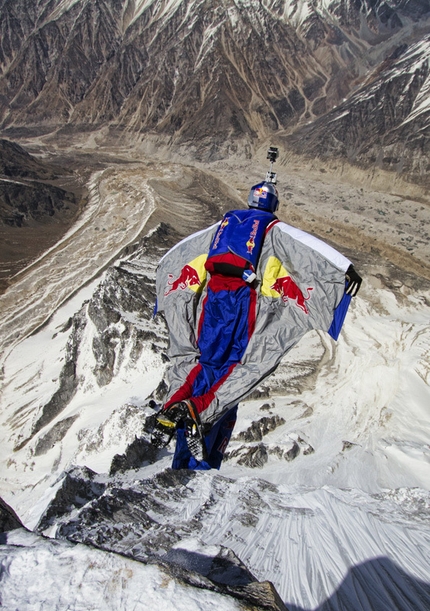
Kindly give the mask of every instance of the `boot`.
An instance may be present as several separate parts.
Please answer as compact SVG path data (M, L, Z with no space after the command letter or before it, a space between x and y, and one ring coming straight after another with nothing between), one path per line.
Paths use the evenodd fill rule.
M188 447L191 453L197 461L205 460L206 454L206 447L204 442L199 414L190 400L186 400L172 405L168 408L164 409L157 415L155 425L150 442L157 447L163 447L167 446L178 428L184 429Z

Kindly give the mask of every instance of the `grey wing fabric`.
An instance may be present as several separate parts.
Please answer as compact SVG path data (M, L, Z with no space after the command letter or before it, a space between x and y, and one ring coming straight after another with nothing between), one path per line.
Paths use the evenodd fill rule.
M157 312L163 312L169 331L169 348L168 353L171 363L166 375L166 381L170 389L170 395L184 383L186 377L198 360L199 356L197 345L197 327L202 305L206 292L206 272L204 265L214 235L219 225L219 223L187 237L166 253L159 263L156 276Z

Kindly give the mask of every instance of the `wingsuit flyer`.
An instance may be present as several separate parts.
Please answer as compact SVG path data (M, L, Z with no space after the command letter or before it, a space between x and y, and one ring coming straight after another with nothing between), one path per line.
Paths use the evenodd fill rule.
M175 435L176 447L172 467L195 469L219 468L234 426L239 402L276 369L283 356L309 331L315 329L326 331L337 340L351 299L360 288L361 280L349 259L315 236L278 220L275 214L279 205L276 176L272 169L279 150L271 146L267 154L271 164L266 180L252 187L249 194L247 209L230 211L217 223L184 239L166 253L159 263L156 276L157 312L163 312L168 327L170 343L168 355L171 362L167 372L168 396L157 416L151 442L158 447L166 446Z

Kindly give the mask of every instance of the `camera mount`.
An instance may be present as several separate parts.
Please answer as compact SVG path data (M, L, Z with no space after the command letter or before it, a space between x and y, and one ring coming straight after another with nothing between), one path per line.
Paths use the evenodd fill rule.
M266 182L276 185L277 181L277 174L272 171L273 169L273 165L278 157L279 153L278 148L274 147L269 147L267 154L267 159L269 159L270 163L270 168L266 176Z

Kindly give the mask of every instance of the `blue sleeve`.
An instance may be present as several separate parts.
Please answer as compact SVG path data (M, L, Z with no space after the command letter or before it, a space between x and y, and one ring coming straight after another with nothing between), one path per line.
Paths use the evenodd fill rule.
M332 322L328 332L333 338L333 339L337 340L340 334L351 300L351 295L344 293L342 298L335 310L334 313Z

